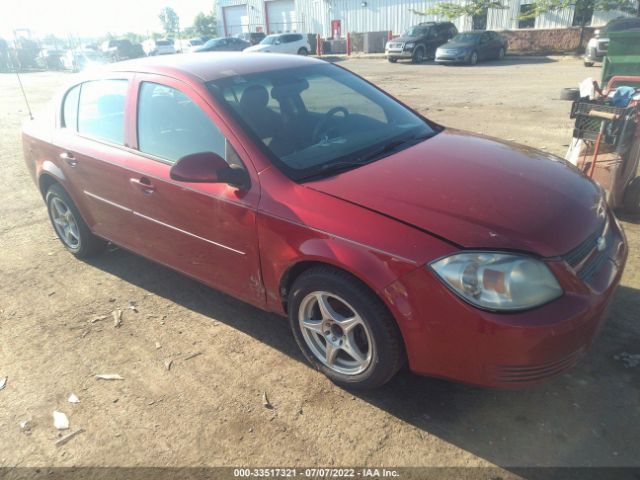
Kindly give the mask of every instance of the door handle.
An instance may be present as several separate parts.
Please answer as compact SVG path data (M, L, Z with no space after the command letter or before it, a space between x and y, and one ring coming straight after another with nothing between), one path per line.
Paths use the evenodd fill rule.
M66 162L69 166L74 167L78 164L78 162L74 155L68 152L64 152L59 155L59 156L62 160Z
M153 193L156 189L156 188L147 177L143 177L139 179L137 178L130 178L130 183L135 186L139 188L142 192L148 195Z

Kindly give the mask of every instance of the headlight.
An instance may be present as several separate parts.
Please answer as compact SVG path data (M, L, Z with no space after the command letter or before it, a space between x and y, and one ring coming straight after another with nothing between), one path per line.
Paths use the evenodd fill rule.
M414 47L415 46L415 42L409 42L405 44L405 48L410 49Z
M528 256L506 253L484 252L465 252L451 255L431 263L430 266L440 279L464 300L478 307L493 310L523 310L541 305L561 296L563 291L556 279L544 263Z

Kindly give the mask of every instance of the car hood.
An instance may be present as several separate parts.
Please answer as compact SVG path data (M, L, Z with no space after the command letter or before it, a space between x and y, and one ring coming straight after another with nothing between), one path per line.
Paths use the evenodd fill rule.
M416 36L402 36L391 39L391 42L409 42L414 41L414 42L420 39L422 37Z
M243 52L258 52L268 50L273 47L275 46L273 45L266 45L259 44L251 46L243 50Z
M447 43L440 46L439 49L461 49L472 48L476 45L474 43L466 42L447 42Z
M430 139L383 159L333 177L307 183L307 187L385 215L466 248L485 248L524 251L547 257L565 254L583 241L602 221L604 211L600 189L571 165L558 157L526 147L464 132L448 129Z

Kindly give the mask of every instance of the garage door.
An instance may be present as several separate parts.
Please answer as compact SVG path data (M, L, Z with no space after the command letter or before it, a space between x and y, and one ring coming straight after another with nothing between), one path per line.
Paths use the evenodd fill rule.
M267 27L268 33L281 33L298 31L297 19L294 0L272 0L266 2L268 24Z
M249 26L246 3L242 5L223 7L225 34L226 36L230 36L249 31Z

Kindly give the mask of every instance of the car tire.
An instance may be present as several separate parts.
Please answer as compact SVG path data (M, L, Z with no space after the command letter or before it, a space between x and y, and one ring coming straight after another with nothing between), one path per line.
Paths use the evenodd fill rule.
M307 56L308 54L308 50L306 48L302 47L298 50L297 55Z
M470 55L469 57L468 64L472 66L473 66L477 65L478 61L478 55L476 51L473 51Z
M298 277L291 288L288 298L288 313L290 325L297 343L307 360L317 369L338 385L348 388L369 389L380 387L392 378L403 365L405 358L404 344L395 320L379 297L353 276L341 270L323 266L310 269ZM320 301L324 307L321 311Z
M84 221L76 206L65 190L58 184L53 184L48 190L45 197L49 217L55 232L59 239L67 250L78 258L87 258L95 255L101 252L106 248L107 242L93 234Z
M585 61L583 62L585 67L592 67L594 64L594 62Z
M498 53L498 60L504 60L505 54L506 56L506 52L504 48L504 47L501 47Z
M579 89L577 88L563 88L560 93L560 98L561 100L572 101L578 100L580 96Z
M629 184L625 190L624 195L624 208L627 213L634 214L640 214L640 177L635 177Z
M411 59L412 63L417 64L424 62L426 57L425 56L425 51L423 47L419 46L420 47L416 47L412 55Z
M396 58L388 57L387 59L389 63L396 63L398 59Z

